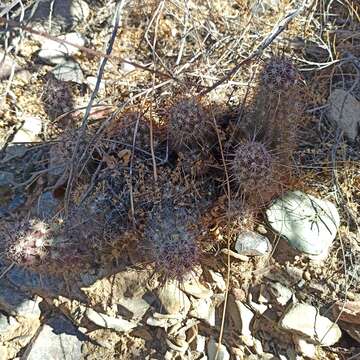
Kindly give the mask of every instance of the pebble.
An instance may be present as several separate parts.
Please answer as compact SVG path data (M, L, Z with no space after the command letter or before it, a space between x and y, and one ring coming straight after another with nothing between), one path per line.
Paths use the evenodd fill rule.
M239 325L238 323L240 332L242 335L247 337L252 338L252 333L250 327L252 321L254 317L254 313L243 303L239 301L235 301L239 314L241 323Z
M218 289L222 292L224 292L226 289L226 283L221 273L213 271L214 270L209 269L208 271L212 280L215 284Z
M207 350L208 356L208 360L230 360L230 355L225 345L221 344L218 347L218 342L213 338L211 337L208 343Z
M336 343L340 338L342 334L339 326L324 316L321 316L316 308L310 305L303 303L297 303L290 305L281 319L280 318L279 326L283 329L307 338L314 342L323 346L330 346Z
M88 308L85 312L85 316L91 321L95 324L101 327L106 328L112 329L119 332L128 332L130 331L138 325L136 324L128 321L119 317L113 317L97 312L94 310L90 308Z
M181 314L185 315L189 312L190 306L190 302L186 294L178 288L174 282L168 281L162 288L158 290L158 297L161 303L162 307L167 314Z
M54 359L63 359L65 355L67 360L77 360L82 358L81 349L82 345L86 338L69 320L62 316L57 316L50 319L43 324L40 330L28 346L21 358L25 360Z
M299 191L287 192L283 197L279 198L266 210L266 214L268 221L272 228L285 238L286 238L290 245L300 251L307 254L320 256L327 255L330 247L336 235L340 222L339 214L334 204L326 200L322 200Z
M302 338L295 335L293 336L293 340L297 350L303 355L308 358L312 359L316 359L316 346L313 344L308 342Z
M251 231L242 231L238 236L235 245L235 249L238 254L250 256L260 256L269 254L272 250L271 244L267 237Z
M202 299L210 297L213 295L213 291L207 287L204 286L200 281L200 280L194 277L187 281L183 282L179 286L181 290L185 292L186 294L191 295L199 299Z
M46 39L42 42L41 49L38 54L39 59L46 63L54 65L60 64L65 62L67 58L79 52L80 50L78 47L72 46L68 44L55 41L50 39ZM57 37L58 40L64 40L68 42L81 47L86 45L86 41L85 37L80 34L75 32L71 32Z
M41 140L38 135L41 133L42 129L42 123L41 119L34 117L30 116L26 116L23 124L20 128L16 133L13 139L12 138L12 143L19 143L36 142Z
M82 70L80 66L76 61L69 59L62 63L57 65L52 71L56 79L61 81L68 82L74 82L80 84L84 83L84 76Z
M331 92L329 99L329 107L328 116L344 133L350 140L354 141L358 133L358 127L360 124L360 102L353 96L349 92L342 89L336 89Z
M287 304L293 296L293 292L288 288L282 284L278 282L274 283L270 283L269 290L270 293L278 304L282 306L286 306Z
M97 77L93 76L90 76L86 78L86 83L92 91L94 90L97 82ZM106 82L103 78L100 82L99 89L99 93L104 93L106 89Z
M212 302L211 298L206 298L202 299L195 299L191 302L192 304L193 310L190 311L190 316L192 316L198 319L202 320L211 326L215 326L215 307L213 303Z

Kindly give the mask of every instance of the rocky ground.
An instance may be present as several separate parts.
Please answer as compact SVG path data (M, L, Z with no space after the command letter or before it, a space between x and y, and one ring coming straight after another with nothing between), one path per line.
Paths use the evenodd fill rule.
M360 9L357 2L243 1L107 1L59 0L53 1L17 1L1 4L0 119L0 359L290 359L356 359L360 357L360 237L359 229L360 179L360 86ZM288 19L284 32L280 31L283 19Z

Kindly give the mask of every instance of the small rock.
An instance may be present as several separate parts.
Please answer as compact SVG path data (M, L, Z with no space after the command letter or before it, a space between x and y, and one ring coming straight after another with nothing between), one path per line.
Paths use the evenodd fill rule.
M327 318L319 314L317 309L310 305L302 303L298 303L290 305L281 319L280 318L279 326L283 329L305 337L318 344L325 346L330 346L336 343L340 338L342 334L339 326Z
M212 302L211 298L206 298L204 299L194 299L192 302L193 310L190 311L190 315L198 319L205 321L208 325L213 326L215 326L215 307L213 303Z
M212 281L214 281L218 289L223 292L226 290L226 283L221 273L213 271L214 270L209 269L208 271L211 277Z
M360 102L348 92L344 90L340 89L335 89L331 94L329 98L329 111L328 115L331 121L337 124L340 129L344 131L344 133L350 140L354 141L358 133L358 128L360 124Z
M93 76L90 76L86 78L86 82L89 87L92 91L94 90L97 82L97 77ZM105 92L106 88L106 81L102 79L100 82L99 89L99 93Z
M41 140L38 136L41 132L42 128L42 123L41 119L35 117L29 116L24 119L24 123L16 133L13 139L12 138L12 143L17 143L36 142Z
M230 360L230 355L225 345L221 344L218 347L218 343L211 337L208 343L207 349L208 355L208 359L211 360Z
M201 284L201 282L196 278L192 278L191 280L185 281L180 284L180 289L189 295L191 295L197 298L202 299L210 297L213 295L213 291L210 289Z
M198 334L196 337L195 342L196 340L195 346L197 347L194 349L198 352L203 354L205 351L206 341L206 337L202 335Z
M121 69L124 73L128 73L135 70L136 69L135 66L127 62L122 62L121 65Z
M88 308L85 313L85 316L91 321L95 324L101 327L106 328L112 329L119 332L128 332L130 331L137 326L136 323L132 323L126 320L119 317L113 317L103 314L99 313L94 310L90 308Z
M21 70L21 67L17 64L15 60L13 60L11 56L2 51L0 51L0 81L9 79L14 68L14 74L15 74Z
M21 358L25 360L54 359L78 360L82 358L81 349L83 342L87 338L68 320L62 316L58 316L50 319L42 325L40 330L28 346Z
M4 333L8 332L11 327L19 325L18 324L18 323L14 317L8 317L1 313L0 314L0 339L3 332Z
M290 245L298 250L311 255L318 255L327 254L332 243L336 236L337 229L340 223L340 218L335 205L328 201L318 199L310 195L297 191L287 193L282 197L277 199L266 211L268 221L272 228L285 238L286 238Z
M246 305L239 301L235 301L240 317L241 324L240 322L239 327L239 329L242 335L248 337L252 338L252 333L250 329L250 327L253 317L254 319L254 314Z
M158 297L161 303L162 307L166 312L168 314L181 314L185 315L189 312L190 306L190 302L186 294L177 287L174 282L168 281L158 292Z
M269 290L270 293L274 298L278 304L282 306L286 306L288 302L289 302L293 295L292 291L285 286L278 282L274 283L270 283Z
M60 64L57 65L52 71L56 79L61 81L68 82L73 82L81 84L84 82L84 77L83 73L79 64L73 60L69 59Z
M296 347L299 352L306 357L312 359L316 359L316 347L314 344L310 343L303 339L295 335L294 334L293 340Z
M360 301L346 301L345 303L340 301L337 301L334 305L332 309L334 317L337 318L340 314L339 320L349 323L354 324L360 325Z
M251 231L242 231L238 236L235 245L235 249L238 253L242 255L255 256L260 256L269 254L271 252L272 248L271 244L267 237L261 235Z
M45 39L42 44L41 49L38 54L38 57L43 61L50 64L60 64L66 61L66 59L80 51L79 47L72 46L66 43L57 42L50 39ZM73 32L57 37L58 40L64 40L75 45L82 47L86 45L86 40L80 33Z
M33 300L26 296L26 294L20 291L16 290L5 283L5 281L1 281L0 284L1 291L0 294L0 308L10 315L28 317L32 317L39 318L41 314L41 311L39 307L39 303L43 300L39 297L37 297Z

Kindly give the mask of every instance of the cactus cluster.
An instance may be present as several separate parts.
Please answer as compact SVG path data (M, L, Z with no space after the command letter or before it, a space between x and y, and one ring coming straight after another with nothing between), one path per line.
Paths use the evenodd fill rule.
M298 77L298 73L296 69L292 63L288 59L281 57L273 57L271 61L266 64L263 70L262 77L262 81L265 86L271 90L277 92L282 92L287 90L297 83Z
M238 144L235 149L235 153L232 155L231 164L231 171L234 179L244 191L250 192L258 189L264 186L271 180L273 173L272 169L273 167L273 158L269 151L266 148L264 144L254 141L249 141Z
M156 206L150 214L145 228L144 235L148 243L149 260L153 262L157 272L166 278L181 281L188 273L192 271L199 261L199 249L197 243L197 232L194 227L196 220L189 210L180 207L176 207L169 201Z

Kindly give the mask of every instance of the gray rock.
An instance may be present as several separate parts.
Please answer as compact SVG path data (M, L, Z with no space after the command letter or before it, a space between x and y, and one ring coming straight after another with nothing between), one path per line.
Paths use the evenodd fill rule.
M202 299L193 299L191 303L192 303L193 310L190 311L190 316L192 316L198 319L202 320L206 323L211 326L215 326L215 306L213 303L211 298L206 298Z
M243 255L256 256L260 256L268 254L272 251L272 247L270 242L267 237L251 231L242 231L238 236L235 245L235 249L239 254Z
M112 329L119 332L128 332L130 331L138 325L136 324L128 321L119 317L113 317L100 313L99 313L94 310L90 308L88 308L85 313L85 316L91 321L95 324L101 327L106 328Z
M340 222L340 218L335 205L328 201L318 199L310 195L297 191L287 193L282 197L277 199L266 211L267 219L272 228L282 236L287 239L290 245L298 250L311 255L319 255L326 254L335 238Z
M82 344L87 338L68 320L62 316L58 316L50 319L44 324L42 326L35 337L28 346L23 354L22 359L27 360L51 359L62 360L78 360L82 358L81 351Z
M358 133L358 129L360 124L360 102L348 92L344 90L340 89L335 89L331 94L329 98L329 110L328 115L331 121L333 121L344 133L350 140L354 141Z
M39 51L38 56L42 61L53 65L64 63L66 59L80 51L79 47L72 46L68 44L64 43L57 42L50 39L46 39L46 40L42 42L41 50ZM75 45L79 46L83 46L86 44L86 40L80 33L73 32L57 37L57 39L66 41Z
M216 340L215 342L215 339L211 337L208 343L207 349L208 357L209 360L230 360L230 355L225 345L221 344L218 348L218 344Z
M178 288L174 282L168 281L162 288L158 290L158 298L161 304L162 309L168 314L180 314L185 315L189 312L190 306L190 302L186 294Z
M59 35L63 32L72 30L79 24L84 22L90 16L90 9L86 1L80 0L62 0L60 1L44 0L39 2L35 3L35 7L29 7L25 13L24 19L29 21L34 29L47 32L53 35ZM39 41L43 41L43 37L34 36L35 38L39 38ZM51 24L49 21L51 18Z
M75 82L81 84L84 82L84 77L83 73L79 64L73 60L69 59L60 64L57 65L52 71L56 79L66 82Z
M296 303L289 306L282 318L280 319L279 326L285 330L301 336L323 346L330 346L336 343L342 335L341 331L338 325L334 323L326 317L320 315L317 309L311 305L300 303Z
M18 316L39 318L41 314L41 311L39 307L39 303L43 300L39 297L36 297L34 300L30 298L24 293L15 289L10 286L4 281L0 279L0 290L1 288L0 297L0 309L11 315Z

